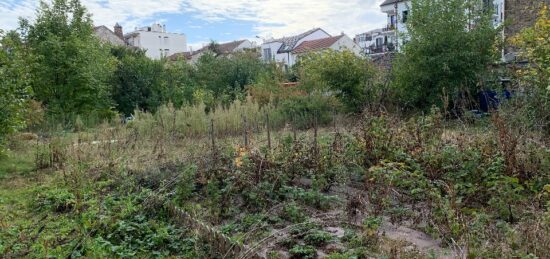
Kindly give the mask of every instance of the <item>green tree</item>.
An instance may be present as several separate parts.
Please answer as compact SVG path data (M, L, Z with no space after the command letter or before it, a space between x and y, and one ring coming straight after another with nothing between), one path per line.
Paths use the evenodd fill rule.
M22 45L18 34L14 32L10 32L5 36L0 29L0 126L0 155L2 152L2 146L7 135L13 133L25 126L25 113L28 101L31 93L30 82L29 78L30 74L23 55L24 51L24 46Z
M443 97L448 96L456 103L466 93L474 91L478 82L487 71L487 66L494 61L496 56L495 45L498 34L492 23L489 8L482 8L477 0L417 0L411 2L411 13L406 24L409 33L401 36L405 43L402 47L402 54L397 57L393 70L395 88L402 106L409 108L429 109L433 104L443 106Z
M166 88L163 96L177 108L181 107L185 105L190 105L196 102L193 97L196 89L195 68L183 60L178 61L165 64L165 74Z
M163 80L164 72L164 61L158 60L153 60L147 57L144 50L131 49L124 47L115 47L112 51L117 60L117 68L114 74L112 95L118 111L126 115L132 114L136 108L141 110L153 112L163 103L164 84Z
M93 114L103 117L112 116L111 109L112 104L109 81L114 70L114 58L110 55L108 47L101 44L93 34L92 20L85 7L77 0L54 0L51 5L41 1L37 14L36 21L32 24L26 20L21 20L21 26L26 44L37 61L31 67L33 77L32 86L36 97L46 105L49 114L60 120L67 122L76 115L85 115L89 117Z
M327 51L311 53L301 58L299 65L300 75L300 82L304 88L310 92L315 91L327 92L328 91L334 93L339 100L344 104L349 112L360 112L368 102L370 90L374 85L374 79L376 72L374 66L364 58L356 56L352 51L341 51L327 50Z
M230 55L223 55L217 56L210 52L206 52L199 59L196 65L196 74L195 78L197 86L201 91L213 94L215 103L221 103L227 105L237 98L244 95L245 87L254 83L258 78L261 73L265 72L267 68L257 56L257 54L252 52L234 53Z
M530 116L528 124L541 126L548 133L550 133L550 14L548 6L544 5L541 10L538 18L536 22L533 26L526 28L517 35L511 39L511 43L520 49L519 54L521 58L529 61L529 66L526 66L516 71L522 86L526 87L527 94L523 95L518 98L524 100L523 104L527 106L527 111L524 112L524 116Z
M513 44L521 49L520 56L528 60L531 65L519 71L519 75L525 80L529 82L535 87L537 87L544 91L550 92L550 13L548 9L548 6L544 5L539 13L539 17L533 26L525 29L518 35L511 40Z

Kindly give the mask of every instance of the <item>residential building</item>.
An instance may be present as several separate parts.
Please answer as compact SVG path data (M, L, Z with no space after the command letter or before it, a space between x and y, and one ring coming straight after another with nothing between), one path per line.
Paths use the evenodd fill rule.
M151 26L138 28L134 31L125 35L124 37L128 45L146 50L146 55L153 59L159 59L167 57L173 54L187 51L187 40L185 34L166 32L166 25L154 24Z
M279 39L275 39L267 40L262 44L261 49L262 59L267 62L274 62L278 63L282 65L286 68L292 67L296 63L295 56L291 53L295 48L301 44L306 41L318 40L319 39L331 37L332 36L322 29L316 28L301 34L289 37L284 37Z
M396 34L394 30L388 27L385 28L372 30L355 36L354 40L358 45L361 49L363 54L370 56L382 55L386 53L395 51L396 39Z
M210 45L202 47L198 50L194 51L189 51L172 54L169 58L171 60L176 60L183 57L185 59L189 62L193 64L197 62L200 57L205 53L210 52L214 52L218 55L230 56L231 54L243 51L256 49L256 45L255 43L245 39L246 40L241 40L224 43L218 44L215 46L216 50L212 50Z
M387 14L387 30L393 30L394 34L393 38L395 39L394 45L396 50L400 50L403 40L401 37L406 34L407 30L406 25L410 12L410 0L385 0L381 5L381 11Z
M126 46L126 42L124 40L123 32L122 27L117 23L114 27L114 31L111 30L105 26L104 25L100 26L94 27L94 33L102 42L111 44L117 46Z
M550 5L550 0L483 0L481 3L494 9L493 19L493 23L495 27L506 25L502 37L505 39L517 34L524 28L532 25L536 19L538 11L542 3ZM410 11L410 6L411 0L385 0L381 5L381 11L387 14L387 28L395 29L396 45L397 50L401 49L403 43L403 39L407 32L406 24ZM506 61L512 60L515 56L513 47L508 47L503 54L503 59Z
M297 61L299 60L299 56L306 53L322 51L330 49L337 51L349 50L350 51L357 55L361 55L361 49L351 38L344 34L340 34L342 35L331 37L323 38L321 39L304 41L291 51L292 56L292 60Z

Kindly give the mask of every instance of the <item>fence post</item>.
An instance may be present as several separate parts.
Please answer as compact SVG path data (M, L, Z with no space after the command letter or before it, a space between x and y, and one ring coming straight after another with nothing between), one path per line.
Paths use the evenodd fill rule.
M293 134L293 138L295 142L299 140L297 140L297 135L296 120L295 116L291 117L293 118L292 125Z
M247 130L247 121L246 116L243 115L242 117L243 119L243 131L244 147L247 148L248 148L249 144Z
M271 142L271 135L270 126L269 113L266 113L266 125L267 131L268 145L268 149L270 153L271 151L271 147L272 149Z
M210 128L210 133L212 149L212 155L214 159L216 155L215 133L214 135L214 119L211 119Z
M318 126L317 115L317 111L315 111L314 114L314 154L317 158L318 156Z

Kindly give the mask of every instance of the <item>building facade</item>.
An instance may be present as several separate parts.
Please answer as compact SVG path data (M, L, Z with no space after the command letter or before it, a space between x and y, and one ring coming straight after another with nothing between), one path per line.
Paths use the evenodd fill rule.
M187 39L184 34L174 33L170 33L166 31L166 25L154 24L150 26L137 29L133 32L126 34L124 37L128 45L131 46L146 50L146 55L153 59L160 59L168 57L173 54L187 51Z
M370 56L381 55L386 53L395 51L396 45L396 35L393 29L387 27L385 28L372 30L364 33L359 34L355 36L354 40L361 49L361 52L365 55Z
M261 51L262 59L266 62L275 62L282 65L286 68L292 67L296 62L295 55L292 54L292 51L303 42L308 41L331 37L327 32L319 28L316 28L301 34L289 37L284 37L279 39L275 39L267 40L263 43L261 47Z
M533 25L537 17L538 12L544 3L550 6L550 0L484 0L480 3L493 8L493 25L497 27L505 25L502 36L504 40L519 33L524 28ZM407 30L406 24L410 11L410 6L411 0L386 0L381 5L381 11L387 14L387 28L394 29L396 41L395 45L397 50L401 49ZM504 50L503 56L503 60L508 61L514 58L514 47L509 47Z

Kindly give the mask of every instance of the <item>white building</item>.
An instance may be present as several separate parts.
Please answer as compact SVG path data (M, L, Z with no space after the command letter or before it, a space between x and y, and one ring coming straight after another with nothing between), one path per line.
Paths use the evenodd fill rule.
M390 52L395 51L396 45L396 35L394 30L390 28L383 28L369 31L355 36L354 40L358 45L361 49L363 54L370 56L381 55Z
M128 45L140 48L146 50L146 55L153 59L159 59L167 57L173 54L187 51L187 40L184 34L166 32L166 25L154 24L150 26L137 29L133 32L129 33L124 36Z
M406 25L408 18L410 14L411 4L411 0L385 0L381 5L381 11L387 14L387 28L394 30L398 33L395 34L396 42L395 46L397 50L401 49L403 42L403 38L406 38L407 29ZM480 4L488 5L492 3L494 9L493 22L496 27L502 25L505 19L505 0L483 0Z
M282 64L286 69L292 66L296 63L295 56L291 53L295 48L301 44L306 41L310 41L325 38L332 37L327 32L319 28L317 28L295 36L285 37L278 39L267 40L262 44L261 49L262 59L267 62L273 61L277 63Z

